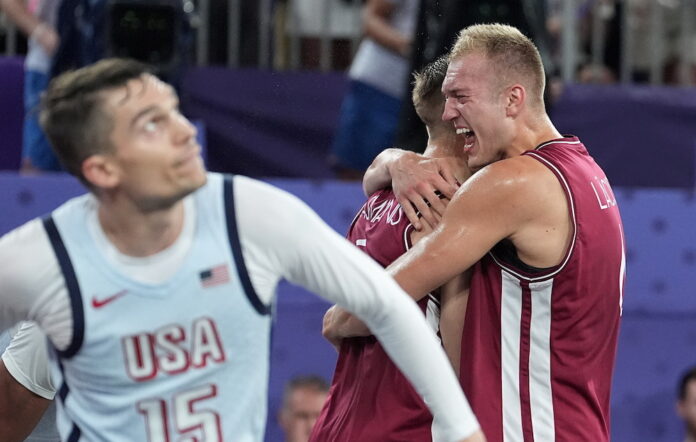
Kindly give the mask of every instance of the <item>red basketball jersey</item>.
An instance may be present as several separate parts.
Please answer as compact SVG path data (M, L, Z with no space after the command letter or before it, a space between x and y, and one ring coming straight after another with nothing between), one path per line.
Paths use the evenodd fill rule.
M409 382L394 364L374 337L344 339L342 344L330 392L321 414L314 427L310 442L353 442L430 441L432 417L426 406ZM392 191L388 189L374 193L357 214L349 231L348 239L385 267L402 255L410 246L410 233L413 228L404 214ZM432 301L428 307L428 295L418 303L422 310L433 309Z
M569 137L546 143L523 154L538 160L555 174L566 194L574 229L573 239L561 265L548 269L534 269L521 262L509 242L501 242L475 266L462 341L461 366L462 386L489 442L536 441L583 441L594 442L609 441L610 390L615 359L623 293L625 258L621 219L614 195L604 173L577 138Z

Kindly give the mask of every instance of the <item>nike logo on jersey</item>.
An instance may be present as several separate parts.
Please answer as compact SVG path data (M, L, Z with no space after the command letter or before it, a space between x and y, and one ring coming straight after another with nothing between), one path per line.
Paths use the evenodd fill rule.
M108 297L102 299L98 299L95 297L93 297L91 302L93 308L98 309L103 307L119 298L127 293L129 291L124 289Z

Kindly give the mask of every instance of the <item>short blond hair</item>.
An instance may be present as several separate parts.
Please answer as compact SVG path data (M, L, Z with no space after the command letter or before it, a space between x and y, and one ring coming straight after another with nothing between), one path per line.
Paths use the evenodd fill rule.
M543 104L543 97L545 86L545 73L540 54L533 42L516 28L508 25L496 23L492 24L478 24L462 29L450 53L450 61L471 53L480 53L493 62L493 66L500 86L504 87L514 83L520 83L527 88L529 93Z
M440 121L444 105L444 97L441 91L442 84L445 78L448 66L448 56L442 56L425 66L421 71L414 73L414 88L412 94L412 100L417 114L424 124L431 126Z

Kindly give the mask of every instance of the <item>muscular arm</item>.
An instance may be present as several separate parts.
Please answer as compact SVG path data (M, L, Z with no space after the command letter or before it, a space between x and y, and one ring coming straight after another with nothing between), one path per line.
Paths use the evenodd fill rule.
M444 354L417 307L385 272L376 263L323 223L318 216L297 199L279 190L252 180L235 177L235 206L238 212L239 230L245 261L256 261L249 271L269 273L271 279L280 276L348 309L366 322L394 362L402 371L429 406L434 416L433 433L434 440L451 441L480 436L477 423ZM259 201L263 201L265 212L259 217ZM255 247L250 243L271 244L267 247ZM253 283L259 280L250 275Z
M26 388L10 375L3 361L0 359L0 440L9 442L16 441L23 441L32 431L52 401L35 394Z
M558 242L567 240L561 232L566 228L561 221L549 221L546 217L567 218L567 210L562 193L556 178L535 160L528 158L516 158L493 164L483 169L466 181L449 204L444 216L435 230L392 264L388 269L402 288L416 300L467 270L498 242L505 238L513 239L518 247L518 255L531 265L542 267L555 265L563 253L554 256L543 251L547 249L565 250ZM334 332L350 336L358 333L360 324L353 319L339 317L344 320ZM560 200L561 206L548 202ZM529 250L537 250L536 254L529 254ZM330 337L336 341L340 335Z
M34 323L22 323L18 332L14 335L10 344L3 354L0 363L0 441L20 441L27 437L35 427L50 404L55 392L50 379L46 350L45 339L43 335Z
M569 224L568 206L558 180L544 165L529 157L516 157L489 165L468 179L449 204L445 215L434 232L395 262L393 275L399 284L413 297L420 296L470 268L498 242L507 237L515 246L519 257L527 264L538 267L550 267L559 263L565 251L572 228Z
M442 344L453 368L456 374L460 375L461 341L464 325L467 304L469 296L470 280L470 272L465 272L447 283L440 288L440 319L439 328Z

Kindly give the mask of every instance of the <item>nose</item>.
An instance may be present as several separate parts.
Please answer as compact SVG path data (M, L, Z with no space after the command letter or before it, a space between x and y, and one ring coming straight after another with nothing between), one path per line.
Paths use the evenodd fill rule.
M455 106L452 100L447 99L449 100L445 100L445 103L443 113L441 119L444 121L450 121L456 118L456 113Z
M183 115L177 111L175 118L175 124L176 130L174 131L176 135L178 141L184 144L190 143L196 137L197 133L197 129L195 125Z

